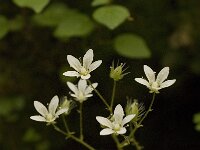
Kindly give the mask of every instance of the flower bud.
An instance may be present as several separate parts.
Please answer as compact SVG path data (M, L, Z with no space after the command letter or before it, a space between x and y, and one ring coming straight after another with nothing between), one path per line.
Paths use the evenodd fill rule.
M132 102L131 98L130 100L127 101L126 110L125 108L126 115L135 114L136 115L133 119L132 121L135 122L137 122L140 118L142 115L144 111L144 108L142 104L139 104L137 100L136 99Z
M61 103L60 107L68 110L69 111L67 111L63 114L68 115L70 113L71 109L75 107L75 103L71 100L68 100L66 96L65 98L64 96L62 104Z
M110 78L112 78L116 81L120 80L127 74L129 73L124 73L124 72L127 68L124 69L125 64L123 63L122 62L119 66L118 63L116 68L115 69L114 63L115 62L113 62L111 67L109 68L111 69L110 72Z

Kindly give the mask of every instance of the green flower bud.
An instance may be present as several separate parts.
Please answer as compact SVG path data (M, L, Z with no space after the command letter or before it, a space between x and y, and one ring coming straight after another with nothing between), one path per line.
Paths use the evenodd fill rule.
M64 113L66 115L68 115L70 113L71 109L75 107L75 103L71 100L68 100L66 96L65 98L64 96L62 104L61 103L60 108L69 110Z
M124 72L127 68L124 69L125 64L123 63L122 62L119 66L118 63L116 68L115 69L114 62L113 60L112 66L109 68L111 69L110 72L110 78L112 78L116 81L120 80L127 74L129 73L124 73Z
M137 122L141 117L143 115L144 109L143 105L138 103L139 102L135 99L132 103L132 100L131 99L127 101L127 104L125 109L126 115L135 114L136 115L133 119L132 121L135 122Z

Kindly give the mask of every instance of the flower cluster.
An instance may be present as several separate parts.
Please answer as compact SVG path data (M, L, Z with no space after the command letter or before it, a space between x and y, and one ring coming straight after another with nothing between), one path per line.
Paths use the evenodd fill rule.
M135 81L146 86L149 90L150 93L153 93L153 97L149 107L145 112L144 106L136 100L128 99L127 104L125 110L125 114L121 104L118 104L113 111L113 106L115 98L116 90L116 82L124 78L129 72L125 73L127 68L124 68L125 64L123 62L119 65L115 66L113 61L110 71L110 77L114 80L113 84L113 88L111 100L110 105L107 101L100 93L97 89L98 83L93 83L88 79L91 77L90 73L96 69L102 64L102 60L100 60L93 62L93 56L94 58L93 50L89 49L83 57L82 62L78 59L71 55L67 55L67 60L69 64L76 71L67 71L63 73L64 76L75 77L80 78L77 84L71 82L67 82L67 85L71 92L69 93L71 98L75 101L69 100L65 97L62 103L59 106L59 100L58 96L54 96L51 100L47 108L41 103L37 101L34 101L34 106L40 115L31 116L30 118L33 120L43 122L47 122L47 124L53 124L54 128L61 133L67 135L67 137L71 138L87 147L88 149L93 150L94 148L85 142L83 137L83 122L82 103L94 95L92 93L94 90L105 105L108 111L110 112L109 117L96 116L96 119L103 129L100 131L100 135L112 135L113 138L117 145L118 149L120 149L127 145L126 143L132 142L132 145L134 145L139 149L141 149L137 147L141 147L138 142L134 139L135 137L134 135L137 129L142 126L142 122L148 114L152 110L152 106L155 98L156 93L159 93L159 90L170 86L174 84L176 80L166 80L169 74L169 67L164 67L158 74L156 78L155 73L148 65L144 65L144 72L148 80L141 78L135 78ZM73 134L68 127L66 120L63 120L66 129L66 133L59 128L54 124L56 119L62 114L68 115L73 107L75 102L79 102L79 106L80 124L80 134L79 138L73 135ZM118 138L118 135L125 137L125 141L121 142ZM126 128L130 126L130 132L128 136L122 135L128 132ZM126 141L128 138L128 142ZM65 119L65 117L62 118Z

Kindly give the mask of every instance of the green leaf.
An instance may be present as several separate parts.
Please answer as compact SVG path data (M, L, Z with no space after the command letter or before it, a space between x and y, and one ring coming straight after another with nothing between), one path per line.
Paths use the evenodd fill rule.
M123 34L121 35L120 35L114 39L114 46L117 52L121 55L125 57L132 58L149 58L151 54L150 55L150 51L145 42L140 36L132 34Z
M13 0L13 1L17 6L22 7L27 7L32 9L37 13L41 12L44 8L50 1L51 0Z
M110 29L114 29L124 22L130 15L129 10L126 8L122 6L116 5L112 5L108 6L104 6L97 9L95 11L93 14L93 18L98 22L99 22L99 23L104 25Z
M110 0L93 0L91 4L92 6L96 6L108 4L112 1Z
M59 24L54 33L54 36L58 38L76 37L79 37L84 36L88 34L92 31L94 26L92 21L89 18L89 17L83 14L76 12L72 12L68 17L67 15L67 19L64 20Z
M67 19L67 16L69 16L71 11L72 11L71 9L67 8L65 4L59 3L55 3L51 5L46 9L45 10L45 11L39 14L37 14L33 17L33 21L39 25L44 26L48 26L52 27L56 26L63 20Z
M9 21L9 25L10 31L17 31L21 30L24 26L24 18L21 16L16 16L14 19L10 20Z
M7 20L4 16L0 15L0 39L4 37L8 32L9 30L9 25Z

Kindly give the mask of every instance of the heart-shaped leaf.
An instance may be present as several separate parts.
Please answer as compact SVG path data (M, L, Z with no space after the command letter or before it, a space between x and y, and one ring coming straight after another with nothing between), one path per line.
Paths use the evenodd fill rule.
M95 10L93 14L93 18L98 22L104 25L110 29L114 29L124 22L130 15L129 10L126 8L122 6L116 5L111 5L107 6L104 6L99 8Z

